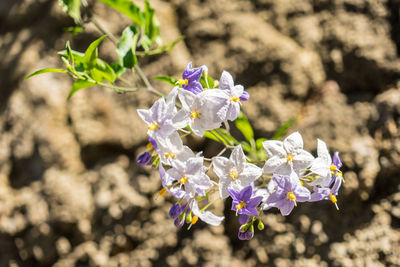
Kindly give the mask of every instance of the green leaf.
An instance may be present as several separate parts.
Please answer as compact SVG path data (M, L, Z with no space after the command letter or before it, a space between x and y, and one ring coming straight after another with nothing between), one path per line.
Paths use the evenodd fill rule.
M83 59L83 63L88 65L89 68L93 67L98 56L98 49L97 49L102 40L107 36L105 35L102 36L91 43L85 52Z
M88 88L96 84L96 83L87 80L79 79L75 81L72 87L72 88L69 93L67 99L70 99L74 93L81 89Z
M40 70L39 70L25 77L24 79L28 79L34 76L44 73L55 72L66 73L67 71L68 70L60 69L49 68L45 68Z
M166 76L166 75L164 76L158 76L152 77L153 79L167 83L171 85L175 86L178 80L175 78L170 76Z
M122 34L122 36L120 40L117 45L117 53L120 60L120 64L124 67L128 68L132 68L136 65L137 61L137 58L135 54L137 41L138 39L139 34L135 26L132 25L126 28L125 28Z
M140 27L142 27L144 19L143 20L143 15L140 9L137 5L132 2L128 0L98 0L113 8L117 10L127 16L135 23Z
M235 125L239 131L240 131L248 142L252 142L250 141L254 139L254 132L252 127L248 119L243 112L240 112L240 113L236 120L234 121Z
M116 77L115 73L111 66L102 60L101 59L97 59L94 67L88 71L92 74L90 76L97 82L101 82L104 80L106 80L112 83L115 81Z
M221 141L216 137L209 131L206 131L204 135L204 137L215 141L220 143Z
M277 140L281 138L285 134L289 127L293 125L297 120L297 117L293 117L295 118L292 118L282 125L275 133L272 138L273 140Z
M110 65L114 72L117 78L124 74L126 70L126 68L125 68L118 63L119 62L113 62L115 63L111 63Z
M81 15L80 10L81 0L59 0L59 3L63 11L73 18L76 24L79 24L81 21Z
M155 14L155 10L150 4L147 0L145 0L145 9L143 13L144 19L144 28L145 28L144 32L146 36L150 39L151 43L150 45L154 43L161 44L160 28L160 24L158 20L156 19Z
M243 150L249 153L253 152L252 151L252 148L250 144L244 141L240 143L242 144L241 145L243 149Z
M256 149L258 150L263 149L263 144L262 144L263 142L269 140L265 138L260 138L256 140Z
M208 76L208 74L206 75L204 71L203 71L202 75L200 79L200 82L204 89L209 89L216 88L215 85L215 81L212 77Z

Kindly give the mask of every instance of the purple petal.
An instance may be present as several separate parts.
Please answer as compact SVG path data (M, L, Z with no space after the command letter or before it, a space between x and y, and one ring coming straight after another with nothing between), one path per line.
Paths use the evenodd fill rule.
M258 196L260 197L256 197L249 200L249 201L246 205L246 207L251 208L249 207L253 208L257 207L261 201L262 200L262 196Z
M240 191L239 199L247 203L250 199L252 195L252 188L253 187L249 186L247 187L246 187Z
M249 93L247 91L243 91L243 92L239 99L241 100L239 101L247 101L250 97Z
M189 84L186 86L182 86L183 89L184 87L184 89L193 93L196 95L202 92L203 92L203 88L201 84L199 83L201 82L195 81L189 81Z
M234 201L240 201L240 193L230 188L227 188L228 191L230 195Z
M151 160L152 156L147 152L142 153L138 158L137 161L138 165L142 166L151 165Z
M258 212L256 208L249 207L245 207L239 211L241 215L242 214L245 214L253 216L258 217Z
M342 178L341 176L337 176L334 184L332 188L331 192L333 195L337 195L337 194L342 182Z
M294 201L289 200L285 200L280 203L279 202L279 207L278 207L282 215L285 216L289 215L293 209L295 205Z
M249 216L244 214L240 214L239 217L239 222L241 225L245 224L249 221L250 217Z
M334 166L335 165L339 170L341 168L343 164L342 163L339 156L339 152L335 152L333 158L332 162Z

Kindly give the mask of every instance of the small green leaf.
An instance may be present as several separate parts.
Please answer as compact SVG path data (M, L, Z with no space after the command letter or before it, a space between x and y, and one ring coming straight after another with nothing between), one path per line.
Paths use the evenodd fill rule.
M139 6L128 0L98 0L113 8L126 15L127 16L135 23L140 27L142 27L144 19L143 20L143 15L139 7Z
M39 70L25 77L24 79L28 79L34 76L44 73L55 72L66 73L67 71L68 70L60 69L49 68L45 68L40 70Z
M93 67L98 56L98 49L97 49L102 40L107 36L105 35L102 36L91 43L85 52L83 59L83 63L88 65L90 69L92 67Z
M175 86L178 80L175 78L170 76L166 76L166 75L164 76L158 76L152 77L153 79L167 83L171 85Z
M120 60L120 64L124 67L128 68L132 68L136 65L137 61L137 58L135 54L137 41L138 39L139 34L135 26L132 25L126 28L125 28L122 34L122 36L117 46L117 53Z
M234 121L235 125L237 128L243 135L248 142L252 142L250 141L254 139L254 132L252 127L249 121L243 112L240 112L240 113L236 120Z
M144 28L145 28L144 32L146 36L150 39L151 43L150 45L154 43L161 44L160 27L159 21L156 19L155 14L155 10L150 4L147 0L145 0L145 9L143 13L144 21Z
M204 137L215 141L220 143L221 141L216 137L209 131L206 131L204 135Z
M200 79L200 82L204 89L210 89L215 88L215 81L212 77L208 76L208 74L206 75L204 71Z
M87 80L79 79L75 81L68 95L67 99L70 99L74 93L81 89L88 88L95 85L96 83Z
M286 132L289 128L291 126L297 121L297 117L293 117L295 118L292 118L282 125L275 133L272 138L273 140L277 140L281 138Z
M258 150L263 149L263 144L262 144L263 142L269 140L265 138L260 138L256 140L256 149Z
M59 3L63 11L73 18L76 24L79 24L81 21L81 15L80 10L81 0L59 0Z
M242 140L241 145L244 151L245 151L249 153L253 152L252 151L252 148L250 144L244 141L243 142Z
M111 66L102 60L101 59L97 59L94 67L89 71L93 79L98 82L103 82L101 81L106 80L112 83L115 81L116 77L115 73Z
M117 78L124 74L126 70L126 68L125 68L118 63L119 62L113 62L115 63L111 63L110 65L114 72Z

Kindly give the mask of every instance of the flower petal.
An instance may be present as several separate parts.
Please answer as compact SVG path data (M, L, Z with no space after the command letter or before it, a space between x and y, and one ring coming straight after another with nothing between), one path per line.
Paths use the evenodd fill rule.
M283 144L284 149L289 153L294 155L299 153L302 149L303 151L303 141L302 137L299 132L295 132L293 133L284 139Z
M215 226L217 226L221 224L225 217L223 216L217 216L211 212L209 211L205 211L201 212L198 206L197 201L194 201L192 207L193 214L200 218L200 219L208 224Z

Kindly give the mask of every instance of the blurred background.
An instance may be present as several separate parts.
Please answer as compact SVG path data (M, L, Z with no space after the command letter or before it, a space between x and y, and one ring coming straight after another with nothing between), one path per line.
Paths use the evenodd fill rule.
M147 59L141 64L146 76L165 75L180 76L189 61L196 66L207 64L211 76L218 78L223 70L230 71L236 83L244 85L252 98L242 106L256 130L256 137L270 138L282 124L296 116L298 120L287 133L299 130L303 136L306 149L316 153L316 138L324 139L332 153L339 150L344 166L345 183L338 196L339 211L328 201L316 203L302 203L286 218L276 210L267 211L262 218L266 228L262 231L255 230L255 237L250 241L239 241L237 237L238 223L228 203L216 205L216 213L227 217L223 225L214 228L199 221L191 230L176 229L167 214L174 200L169 197L153 197L161 188L158 171L137 166L136 159L146 146L146 127L136 113L136 108L149 108L156 98L149 93L117 94L111 90L97 87L82 90L66 101L72 81L66 74L44 74L25 81L23 77L39 68L63 66L56 51L63 50L68 39L75 50L84 51L90 42L102 35L91 25L87 25L85 32L74 36L63 29L75 25L54 0L2 0L0 7L0 266L297 266L400 266L400 152L400 0L177 0L169 1L151 0L159 20L164 41L173 41L181 35L187 36L171 53ZM100 24L118 36L130 20L101 3L91 1L92 9ZM112 43L107 39L100 47L100 56L110 62L117 59ZM190 145L211 155L217 147L209 141L194 139ZM171 88L153 80L152 85L166 92Z

